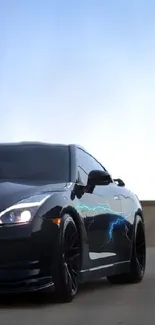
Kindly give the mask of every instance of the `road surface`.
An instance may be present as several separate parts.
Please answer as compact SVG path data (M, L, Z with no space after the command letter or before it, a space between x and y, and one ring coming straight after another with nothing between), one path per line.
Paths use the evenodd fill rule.
M5 297L0 296L0 324L5 325L42 325L81 325L85 324L94 325L114 325L118 324L125 325L155 325L155 248L149 248L147 251L147 267L145 277L142 284L117 286L111 285L104 279L83 285L78 294L76 299L71 304L59 304L49 301L46 296L40 297L39 302L37 297L28 296L26 297L20 296Z

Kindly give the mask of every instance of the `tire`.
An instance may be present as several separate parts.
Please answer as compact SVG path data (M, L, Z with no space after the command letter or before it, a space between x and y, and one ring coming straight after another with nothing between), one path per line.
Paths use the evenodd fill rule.
M60 236L58 246L58 256L55 269L54 274L55 294L58 300L65 302L71 302L76 295L78 290L79 281L79 277L81 265L81 249L80 238L78 230L74 221L70 215L65 215L62 219L60 230Z
M137 283L141 282L143 278L145 273L146 259L146 250L145 231L144 224L143 220L141 216L136 216L135 223L133 238L133 242L132 247L130 265L130 269L129 273L125 274L114 275L112 276L107 277L108 281L113 284L130 283Z

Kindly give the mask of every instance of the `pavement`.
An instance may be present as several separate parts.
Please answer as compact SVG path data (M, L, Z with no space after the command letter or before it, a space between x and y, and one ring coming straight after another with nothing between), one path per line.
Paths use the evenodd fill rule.
M105 278L103 279L82 285L76 298L72 303L66 304L59 304L47 296L35 296L31 295L25 296L0 296L0 324L3 325L50 325L83 325L87 324L92 325L114 325L118 324L125 325L155 325L155 248L147 248L147 266L145 276L142 283L134 285L110 285Z

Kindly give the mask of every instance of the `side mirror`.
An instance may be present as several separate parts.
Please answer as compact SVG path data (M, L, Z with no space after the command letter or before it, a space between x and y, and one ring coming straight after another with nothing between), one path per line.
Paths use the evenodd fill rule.
M109 173L105 171L97 170L93 170L89 173L88 178L88 184L86 185L91 186L107 185L112 182L112 179Z
M114 179L114 182L117 183L118 186L123 187L125 186L125 182L124 184L123 180L119 179Z

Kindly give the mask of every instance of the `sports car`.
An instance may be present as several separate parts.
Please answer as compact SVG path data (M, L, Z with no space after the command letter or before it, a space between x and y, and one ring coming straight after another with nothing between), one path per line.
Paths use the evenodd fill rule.
M103 277L107 278L110 283L136 283L142 281L145 272L146 254L144 218L141 204L137 196L128 190L121 179L114 179L100 162L82 147L74 144L68 145L37 142L19 142L15 143L0 143L0 285L0 293L9 293L43 291L53 292L64 302L72 301L77 293L80 283Z

